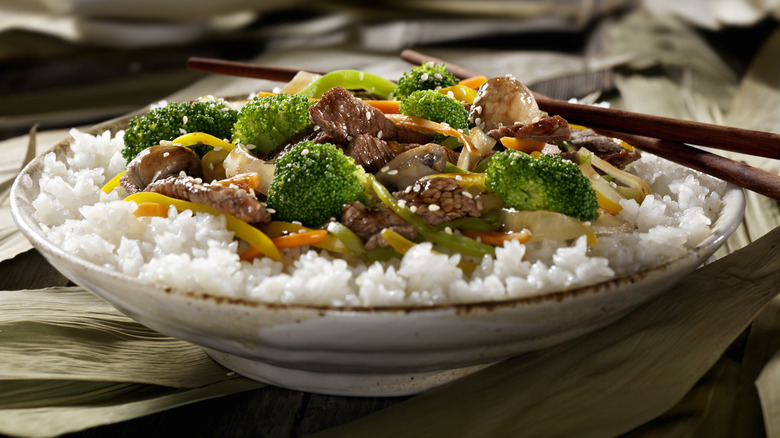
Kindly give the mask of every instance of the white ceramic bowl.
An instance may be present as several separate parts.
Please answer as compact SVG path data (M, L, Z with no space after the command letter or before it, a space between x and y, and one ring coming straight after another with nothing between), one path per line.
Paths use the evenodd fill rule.
M744 195L741 189L730 185L723 196L725 205L713 226L713 234L685 256L657 267L590 286L533 297L505 301L398 308L340 308L320 306L270 304L198 293L147 283L74 257L47 241L34 217L31 203L40 191L37 182L44 166L39 156L22 171L36 183L27 188L18 178L11 192L11 212L20 230L53 266L73 281L105 299L132 318L165 334L200 345L218 362L242 375L282 387L312 392L346 395L396 395L416 393L524 352L551 346L605 326L666 289L707 260L738 226L744 214ZM92 133L118 129L128 122L127 117L95 127ZM67 139L53 148L60 158L69 147Z

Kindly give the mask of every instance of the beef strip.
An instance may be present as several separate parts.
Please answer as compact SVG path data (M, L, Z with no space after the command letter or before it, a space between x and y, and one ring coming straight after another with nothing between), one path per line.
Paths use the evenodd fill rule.
M473 196L469 193L464 191L456 179L447 177L437 177L428 179L422 179L402 192L398 192L394 195L401 201L405 201L407 206L431 224L437 225L467 216L479 217L481 213L482 205L481 198Z
M509 126L501 126L495 129L491 129L487 134L497 140L503 137L512 137L549 142L570 140L572 132L567 121L561 117L556 115L541 118L536 122L528 124L516 124Z
M453 150L445 147L446 151L447 158L447 162L448 162L456 166L459 158L459 152ZM400 145L404 152L424 145L413 143L408 143Z
M395 157L395 155L387 142L376 137L366 134L360 134L353 137L344 151L346 155L350 156L355 160L356 164L363 166L367 172L375 173L391 160Z
M626 149L618 142L611 138L597 134L594 130L590 129L572 131L571 143L578 149L584 147L600 158L621 169L642 157L637 150L630 151Z
M204 204L222 212L230 214L248 223L265 223L271 221L271 216L263 203L259 202L253 194L236 187L224 186L217 184L203 184L200 179L185 175L172 176L153 182L146 187L145 191L159 193L166 196L191 202Z
M364 242L364 246L367 250L388 246L380 234L386 227L396 232L409 239L414 239L417 235L416 229L404 221L402 218L392 211L387 209L369 209L357 200L342 206L342 213L341 222L356 234Z
M381 111L356 98L342 87L335 87L323 95L318 102L311 106L309 110L310 117L314 123L321 127L322 131L331 136L339 143L346 144L354 137L361 134L366 134L378 137L386 141L394 140L403 143L428 143L432 137L428 135L415 130L395 125L391 120L387 119Z

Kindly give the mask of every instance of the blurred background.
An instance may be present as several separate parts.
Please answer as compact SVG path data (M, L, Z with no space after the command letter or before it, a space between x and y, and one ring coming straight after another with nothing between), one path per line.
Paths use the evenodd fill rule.
M594 0L468 1L412 0L378 1L240 0L204 1L186 0L121 2L105 0L3 0L0 4L0 140L26 133L36 123L43 129L76 126L99 122L166 98L208 76L185 68L189 56L286 64L290 67L306 68L312 57L345 56L346 64L366 59L376 63L397 58L401 49L410 48L442 56L488 74L513 74L533 89L557 98L603 99L617 105L659 114L674 109L676 117L721 122L731 105L735 91L757 52L767 43L776 27L780 1L696 0ZM654 102L659 94L672 101Z

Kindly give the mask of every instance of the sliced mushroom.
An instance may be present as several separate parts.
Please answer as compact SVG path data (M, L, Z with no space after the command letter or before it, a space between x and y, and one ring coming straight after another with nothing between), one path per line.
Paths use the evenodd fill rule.
M532 92L523 84L512 76L492 78L480 87L469 112L469 119L486 132L504 126L510 126L519 123L524 125L532 123L542 116Z
M120 178L120 183L128 193L132 194L144 190L149 184L173 175L177 175L182 171L186 174L195 178L199 178L203 176L201 161L195 152L185 147L170 145L157 145L146 149L137 155L128 165L125 174Z
M424 176L445 172L447 161L447 149L440 145L431 143L408 150L398 155L384 166L376 175L376 179L391 190L402 190L413 184L419 179Z

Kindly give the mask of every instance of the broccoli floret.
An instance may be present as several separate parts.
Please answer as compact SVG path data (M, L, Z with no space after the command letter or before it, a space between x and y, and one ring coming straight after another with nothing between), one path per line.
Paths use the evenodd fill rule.
M399 78L396 89L394 93L394 98L400 100L410 95L415 91L420 90L433 90L447 87L458 84L458 80L447 69L445 65L429 62L414 67Z
M238 119L233 128L232 137L234 143L257 146L259 154L266 155L294 135L307 127L312 123L309 117L309 109L312 103L307 97L301 95L285 94L278 94L270 96L257 97L242 108L238 115Z
M453 128L458 129L468 129L468 112L463 105L458 100L434 90L418 90L402 100L399 105L399 111L403 114L422 118L441 123L446 123Z
M154 109L143 115L135 117L131 120L124 136L124 147L121 154L129 162L140 152L163 141L170 141L188 132L204 132L219 138L230 138L233 125L237 119L237 111L229 108L222 102L214 101L199 101L195 102L170 103L163 107ZM206 152L201 148L200 153Z
M492 191L500 196L507 207L528 211L543 210L552 211L568 215L583 221L597 220L599 206L596 192L591 186L590 180L582 174L577 165L558 156L545 154L536 159L527 154L512 150L505 150L494 154L485 172L485 184Z
M318 226L333 217L340 217L342 205L357 200L363 202L366 198L364 170L334 145L329 143L315 144L310 141L302 141L277 160L275 172L269 188L267 202L268 206L275 210L274 218L283 221L298 221L308 226Z

